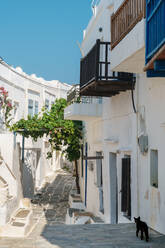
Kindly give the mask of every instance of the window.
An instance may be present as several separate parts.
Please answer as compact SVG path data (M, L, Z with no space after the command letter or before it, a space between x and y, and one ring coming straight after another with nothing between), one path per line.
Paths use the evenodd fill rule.
M150 153L150 180L151 186L158 188L158 151L156 150L151 150Z
M34 100L30 99L28 101L28 115L33 116L33 101Z
M36 114L38 114L39 105L38 101L35 101L35 109L34 114L38 115Z
M45 107L48 111L49 109L49 100L47 98L45 101Z

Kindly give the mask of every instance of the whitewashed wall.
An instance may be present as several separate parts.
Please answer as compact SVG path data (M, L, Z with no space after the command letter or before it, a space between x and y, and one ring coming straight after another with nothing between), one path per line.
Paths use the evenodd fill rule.
M104 212L104 217L99 211L99 199L98 190L95 184L95 171L88 171L88 182L87 205L87 209L102 217L107 222L111 222L111 218L110 214L111 210L110 191L111 184L109 174L109 152L116 153L117 163L118 193L118 211L120 222L125 221L121 214L121 159L126 155L131 155L131 192L132 218L140 215L143 220L147 222L150 227L162 233L165 233L165 197L164 176L165 172L164 165L165 129L164 107L165 105L165 78L146 78L145 72L137 75L136 85L134 93L135 103L137 110L137 114L134 113L132 105L131 92L126 92L110 98L104 98L103 103L103 112L102 119L86 123L86 139L89 144L88 155L94 155L96 151L103 151L104 158L103 161L103 166ZM144 52L144 26L145 22L143 19L119 44L112 52L111 61L113 69L121 71L140 72L143 70L144 60L145 55ZM82 49L85 56L95 43L98 38L106 41L110 41L110 28L109 24L110 16L113 11L113 6L107 10L105 1L102 0L97 10L93 16L84 34L84 39L82 43ZM150 149L158 149L158 188L155 188L150 185ZM142 108L145 121L145 131L149 139L149 148L148 152L145 156L139 151L139 147L137 143L137 139L144 129L140 123L140 116ZM119 8L123 0L114 0L114 12ZM84 198L84 179L81 179L81 186ZM98 32L99 27L103 27L103 33ZM128 53L128 47L130 48Z
M99 6L96 8L98 8L97 15L93 15L93 16L90 21L88 26L84 32L84 38L81 46L83 52L85 56L94 45L95 44L97 39L99 39L103 41L109 41L110 43L110 15L113 11L113 7L112 2L114 1L108 0L106 1L101 1ZM101 27L102 28L102 32L99 32L99 28Z
M9 93L9 98L13 104L17 105L17 109L12 111L13 113L13 118L12 123L22 118L27 118L28 112L28 101L30 98L33 102L33 115L35 108L35 102L38 102L38 111L40 112L42 107L45 105L45 100L48 99L51 105L56 99L62 97L66 98L67 92L71 87L70 85L64 84L56 80L50 81L46 81L42 78L38 78L34 75L30 76L23 72L20 67L16 68L11 67L4 62L0 62L0 87L4 87ZM14 146L19 142L22 147L22 137L18 133L14 142L14 135L3 130L0 130L0 148L1 154L4 159L5 163L9 166L10 170L16 175L16 181L12 176L5 164L2 164L0 172L0 176L7 182L9 190L10 200L8 199L5 205L0 208L0 216L4 216L4 218L0 218L0 225L6 224L4 223L9 220L10 215L18 205L19 201L22 196L22 187L20 183L20 180L23 175L21 175L19 162L21 158L21 154L18 154L18 149L16 153ZM39 188L43 185L45 178L51 174L55 170L61 166L55 162L57 162L55 157L53 157L54 161L52 162L46 160L46 154L48 149L45 145L44 139L40 139L36 142L32 141L29 137L29 139L25 139L25 163L28 171L31 170L34 178L34 187ZM26 187L29 187L28 182Z
M99 210L99 190L95 183L96 179L96 161L94 161L94 171L88 170L88 180L87 205L87 209L95 214L100 216L107 223L111 223L111 195L110 193L111 185L109 172L110 168L109 156L110 152L115 153L117 161L118 193L118 213L120 222L126 221L128 220L123 219L121 211L121 160L126 154L131 156L132 177L136 179L132 181L132 216L137 215L137 181L135 176L137 167L136 166L136 117L133 112L131 96L131 92L126 92L110 98L103 98L103 110L101 119L95 119L94 121L86 123L86 140L88 143L88 156L95 156L97 151L98 152L102 151L104 158L102 162L103 170L103 184L104 206L104 215ZM110 41L110 17L113 12L113 1L101 1L96 15L93 16L87 28L84 33L84 38L82 44L82 49L85 56L95 43L97 38L106 41ZM103 27L103 32L99 33L99 27ZM116 140L116 142L110 142L110 140ZM136 95L135 97L135 103L136 101Z
M18 144L14 144L14 135L11 133L4 132L6 133L0 133L0 159L1 163L0 168L0 177L4 180L5 180L7 184L8 194L7 192L5 200L4 198L4 188L0 188L0 225L4 225L8 220L9 222L10 215L17 207L19 203L19 201L22 197L21 175L20 151L20 147Z
M95 7L93 15L87 27L84 31L84 36L83 41L81 46L84 57L95 44L97 39L104 41L110 41L110 15L113 11L112 1L100 1L99 6ZM88 144L88 156L96 156L96 152L104 152L103 147L103 131L104 123L102 118L97 118L90 121L89 120L85 122L85 129L86 131L85 136L85 140ZM96 159L93 162L93 172L88 167L87 174L87 210L104 219L108 222L107 218L103 216L103 215L99 210L99 189L96 184ZM80 179L81 193L81 197L85 202L85 160L84 163L84 177ZM107 203L107 198L108 192L106 195L107 188L108 187L104 186L107 180L107 176L105 174L103 180L105 206L105 210L108 208ZM102 28L102 32L99 32L99 28ZM106 166L103 164L104 168ZM107 215L109 214L105 214L105 216ZM85 109L85 103L84 106Z
M140 74L138 82L139 91L138 95L139 109L143 106L145 112L144 119L145 117L146 134L148 135L149 143L149 148L148 153L144 156L139 150L138 155L138 178L139 200L139 213L142 218L154 229L162 233L165 233L165 215L164 211L165 205L165 198L164 175L165 171L164 166L164 158L165 136L165 125L164 127L165 119L163 114L164 110L165 101L164 97L165 91L165 78L146 78L146 74ZM152 187L150 183L150 153L151 149L158 150L158 188ZM138 118L139 124L138 133L140 134L141 130L140 121L140 117Z

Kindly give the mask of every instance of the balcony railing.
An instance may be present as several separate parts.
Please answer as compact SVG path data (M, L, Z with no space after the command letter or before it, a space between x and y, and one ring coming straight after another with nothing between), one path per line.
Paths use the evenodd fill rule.
M147 22L146 29L147 27L146 36L146 62L148 62L152 57L165 43L165 0L149 0L151 1L147 1L147 11L146 22Z
M131 77L134 74L130 73L116 72L112 72L110 69L110 42L102 42L98 39L96 43L94 46L87 55L88 56L84 57L81 61L80 72L80 89L84 86L94 81L109 81L116 78L116 80L120 78L128 80L127 79Z
M73 87L68 91L67 96L67 102L71 104L72 103L76 103L91 104L102 104L102 97L85 96L80 96L80 94L79 85L73 85Z
M145 4L146 0L125 0L118 10L116 12L111 18L111 49L112 49L126 36L141 19L145 17Z
M110 64L109 59L110 42L100 42L100 40L97 40L96 44L94 46L87 55L87 56L82 59L81 58L80 73L80 88L89 83L95 80L108 80L109 76L109 74L108 73Z
M94 46L85 57L81 59L80 76L80 95L87 96L110 97L117 94L121 91L125 91L128 90L133 89L135 81L134 75L132 73L118 72L112 72L110 69L110 42L103 42L98 39Z

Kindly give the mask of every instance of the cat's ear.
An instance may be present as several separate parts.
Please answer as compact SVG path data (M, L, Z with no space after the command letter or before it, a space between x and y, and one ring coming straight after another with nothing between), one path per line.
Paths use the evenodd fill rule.
M136 219L140 220L140 216Z

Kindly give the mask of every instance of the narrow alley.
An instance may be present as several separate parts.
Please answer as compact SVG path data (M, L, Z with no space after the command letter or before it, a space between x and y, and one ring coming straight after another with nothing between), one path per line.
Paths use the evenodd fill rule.
M107 224L79 225L65 225L65 217L68 206L68 199L69 193L72 187L73 181L71 174L61 170L56 175L52 183L48 184L42 189L40 193L36 195L33 201L33 210L34 228L30 234L25 238L0 238L0 248L70 248L99 247L97 248L109 247L118 248L122 247L139 248L143 247L146 248L157 248L155 247L164 248L165 246L165 237L150 230L151 239L149 243L142 241L135 236L135 224L130 224L108 225Z

